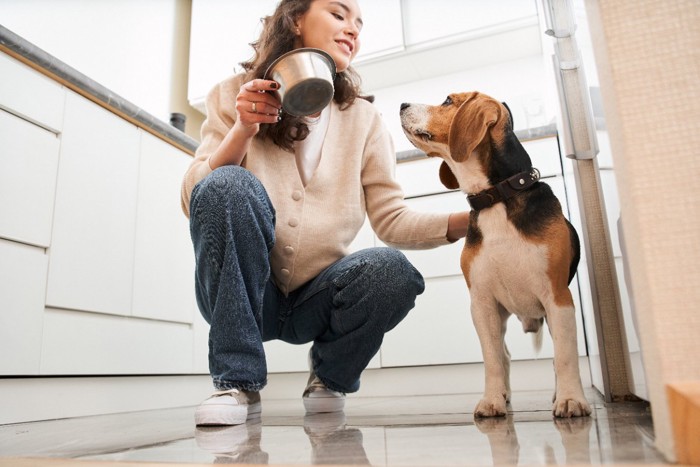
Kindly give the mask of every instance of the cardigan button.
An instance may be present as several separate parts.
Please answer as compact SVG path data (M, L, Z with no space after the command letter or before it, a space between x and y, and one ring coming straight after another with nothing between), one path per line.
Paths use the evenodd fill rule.
M292 193L292 199L296 201L298 201L302 199L302 194L301 192L297 190Z
M281 271L280 271L283 276L288 277L290 275L290 271L286 268L282 268Z
M291 227L295 227L299 225L299 221L298 219L293 217L289 219L288 224Z
M284 249L284 253L288 255L292 255L294 252L294 248L291 246L286 246Z

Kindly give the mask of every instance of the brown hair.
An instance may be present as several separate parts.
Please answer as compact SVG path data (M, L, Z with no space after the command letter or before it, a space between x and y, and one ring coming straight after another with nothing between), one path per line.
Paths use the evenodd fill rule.
M258 40L250 44L255 51L252 60L240 63L246 73L246 81L264 77L265 72L271 63L280 56L294 49L296 37L295 30L295 21L307 12L314 0L281 0L273 14L261 19L263 30ZM293 151L293 142L305 139L310 131L302 117L296 117L283 113L281 121L276 124L260 124L260 130L256 136L262 139L269 138L277 145L286 150ZM361 81L359 75L349 66L345 71L336 74L334 82L334 93L333 100L340 105L341 110L348 108L359 97L373 102L373 96L362 96L360 88Z

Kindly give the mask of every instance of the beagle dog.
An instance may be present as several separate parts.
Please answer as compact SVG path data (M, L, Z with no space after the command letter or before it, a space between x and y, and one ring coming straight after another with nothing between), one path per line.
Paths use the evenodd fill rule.
M555 417L577 417L590 415L591 409L584 395L579 372L574 301L568 286L574 275L580 258L579 239L573 227L564 216L559 202L548 185L539 180L539 172L533 167L529 156L514 134L511 114L506 105L481 92L453 93L439 106L402 103L400 114L403 131L412 143L428 155L443 158L438 175L447 188L460 190L466 194L471 208L468 231L461 257L461 267L471 296L471 314L481 345L485 368L485 391L474 412L475 418L505 416L510 398L510 355L504 340L507 320L513 313L521 321L524 331L536 333L535 343L541 342L542 325L545 319L553 339L556 385L552 410Z

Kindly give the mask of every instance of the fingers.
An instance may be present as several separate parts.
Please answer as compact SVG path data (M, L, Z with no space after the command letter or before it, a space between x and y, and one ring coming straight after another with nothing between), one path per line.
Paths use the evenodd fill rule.
M281 119L281 104L278 98L271 91L275 90L280 86L275 81L256 79L244 84L241 88L236 101L236 108L239 118L243 124L276 123Z

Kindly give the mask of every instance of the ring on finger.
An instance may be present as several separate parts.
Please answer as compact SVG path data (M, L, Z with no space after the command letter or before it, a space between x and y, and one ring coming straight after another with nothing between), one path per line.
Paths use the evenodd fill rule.
M258 103L254 102L252 104L252 112L254 113L258 113L257 110L257 104Z

